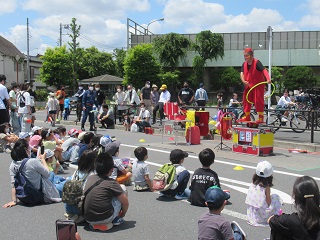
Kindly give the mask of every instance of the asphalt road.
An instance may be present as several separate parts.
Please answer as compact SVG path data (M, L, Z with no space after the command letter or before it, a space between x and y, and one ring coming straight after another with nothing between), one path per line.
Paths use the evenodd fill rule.
M78 228L83 240L104 239L151 239L155 240L166 239L197 239L197 222L202 213L207 212L206 208L191 206L188 202L160 197L158 193L138 193L133 191L130 185L128 191L130 206L123 225L118 226L105 233L90 231L87 225L80 225ZM247 233L249 239L259 240L269 237L270 231L269 227L252 227L246 223L246 207L245 203L246 191L253 175L256 164L260 159L256 157L251 157L226 151L215 151L217 156L212 168L218 173L223 189L230 189L231 195L230 203L222 213L229 221L237 221ZM19 205L9 209L0 209L1 222L0 226L1 240L18 239L32 240L55 239L55 220L64 218L64 207L61 203L31 207ZM269 161L274 165L274 186L273 191L280 194L284 199L283 212L290 212L294 210L290 196L293 184L297 176L308 175L315 177L320 184L319 167L319 153L300 155L289 154L286 149L276 148L274 157L263 158ZM121 141L120 157L133 157L133 151L136 146L145 145L149 150L149 163L152 177L161 164L168 162L170 150L176 148L170 138L165 137L165 143L161 145L161 135L146 135L142 133L134 133L117 130L105 130L97 132L114 136ZM2 205L10 200L10 181L8 169L11 161L9 154L0 153L0 201ZM185 160L184 165L191 172L200 167L200 163L197 157L198 152L206 147L214 147L218 142L203 141L201 145L186 146L180 138L178 147L190 152L189 157ZM243 167L243 171L235 171L234 167L239 165ZM38 121L36 125L45 126L44 121ZM65 176L71 175L73 171L72 167ZM68 130L74 126L67 126Z

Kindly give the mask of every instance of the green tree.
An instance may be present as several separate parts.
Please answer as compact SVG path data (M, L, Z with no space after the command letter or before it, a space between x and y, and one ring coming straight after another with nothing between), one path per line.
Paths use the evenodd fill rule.
M284 81L284 85L287 89L292 90L298 89L300 87L307 88L311 88L315 86L317 82L317 79L313 71L310 67L302 66L298 66L290 68L286 71L286 75Z
M141 44L143 45L138 45L130 49L124 63L124 84L126 85L130 83L137 87L142 87L146 83L144 82L148 80L153 82L157 82L158 78L158 74L160 73L160 65L157 61L153 55L153 48L151 44Z
M193 45L193 49L200 55L193 58L193 66L198 77L200 80L203 76L205 86L209 86L210 77L210 73L209 69L205 69L206 61L215 59L216 61L219 57L224 58L224 41L222 35L217 33L213 33L209 30L200 32L196 35L196 39Z
M124 76L124 63L126 56L126 51L122 49L114 49L113 53L114 63L115 61L116 72L116 76L123 78Z
M190 40L182 35L175 33L171 33L163 35L162 37L158 37L153 40L154 50L158 55L160 61L164 67L168 67L173 71L176 69L179 64L180 60L184 58L186 55L189 48L191 44Z
M77 49L79 46L79 42L77 42L77 38L81 35L80 34L81 25L77 25L76 22L76 18L72 18L72 21L69 27L71 31L71 34L69 34L70 39L71 37L71 42L68 42L69 47L70 45L70 50L72 62L73 84L72 83L73 87L74 92L75 92L77 85Z
M221 75L219 79L220 80L219 82L220 88L224 88L225 89L231 86L235 88L233 89L237 89L241 86L240 73L233 67L228 67L223 70Z
M112 54L103 52L100 52L96 47L92 46L92 47L85 49L78 48L78 54L77 52L78 60L78 73L79 79L83 79L102 75L107 74L114 75L116 72L116 67L114 62L112 58Z
M72 63L70 60L70 54L64 45L63 47L47 48L45 53L41 58L43 61L42 66L40 69L40 74L39 79L47 85L59 87L61 85L69 85L72 81L73 75L71 70L72 68Z
M275 92L277 93L281 93L284 87L283 84L283 73L284 69L280 67L273 66L271 69L271 78L273 85L274 83L275 88ZM268 70L269 72L269 69Z

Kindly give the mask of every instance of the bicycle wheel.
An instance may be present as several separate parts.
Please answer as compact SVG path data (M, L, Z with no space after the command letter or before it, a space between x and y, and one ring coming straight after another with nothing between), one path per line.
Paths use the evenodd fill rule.
M281 125L281 118L277 116L279 115L275 114L271 114L270 117L270 121L268 121L269 119L267 116L266 121L266 122L268 126L272 126L275 131L279 130L279 129Z
M295 132L300 133L304 132L308 126L308 122L305 116L304 116L300 114L294 114L290 120L290 125L291 129Z

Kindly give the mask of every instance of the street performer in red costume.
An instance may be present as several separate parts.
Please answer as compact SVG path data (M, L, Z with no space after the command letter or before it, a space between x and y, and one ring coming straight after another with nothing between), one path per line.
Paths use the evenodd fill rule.
M245 114L245 117L239 119L239 122L251 121L250 116L251 104L247 100L247 94L250 88L255 87L250 91L248 98L249 101L254 103L256 110L258 114L258 119L255 123L263 123L264 121L263 110L264 112L264 91L265 85L263 84L253 87L258 83L267 81L268 84L272 84L270 78L268 71L264 67L261 62L253 57L253 50L250 48L246 48L243 53L244 55L245 61L242 66L240 77L245 87L243 95L243 106Z

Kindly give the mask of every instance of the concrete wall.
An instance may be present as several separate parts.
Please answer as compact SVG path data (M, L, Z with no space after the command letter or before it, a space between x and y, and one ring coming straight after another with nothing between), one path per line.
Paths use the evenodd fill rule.
M0 55L0 74L4 74L5 75L7 79L7 83L6 86L9 87L10 87L12 82L24 83L24 70L23 65L22 63L18 63L20 64L19 70L20 68L20 71L18 71L18 76L17 73L15 70L15 65L16 63L11 57L5 56Z

